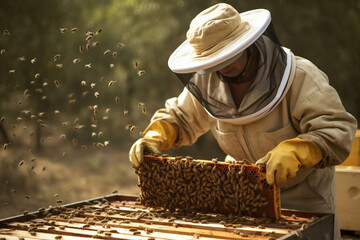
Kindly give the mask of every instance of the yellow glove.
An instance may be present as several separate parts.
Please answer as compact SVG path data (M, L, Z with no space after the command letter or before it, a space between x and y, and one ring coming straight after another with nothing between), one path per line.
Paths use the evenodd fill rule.
M266 164L266 177L267 181L270 185L273 184L280 186L286 182L287 178L291 178L295 177L297 172L300 168L307 169L315 166L322 158L322 154L320 149L316 145L311 142L297 137L292 139L286 140L282 142L272 150L267 153L263 158L259 159L256 163L258 165L262 164Z
M146 130L144 131L145 135L134 143L129 152L129 157L131 164L132 162L133 167L138 168L143 159L144 152L149 152L159 154L161 150L165 150L170 148L173 145L177 138L177 130L174 126L167 122L159 120L154 122L148 126Z

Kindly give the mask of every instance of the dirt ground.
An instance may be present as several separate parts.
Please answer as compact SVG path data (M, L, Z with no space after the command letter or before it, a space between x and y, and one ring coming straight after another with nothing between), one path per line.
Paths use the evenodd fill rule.
M56 200L61 200L63 204L92 198L110 194L115 191L121 194L138 194L137 177L128 159L128 154L129 146L116 147L114 146L98 149L87 148L86 150L79 150L70 145L60 149L54 145L45 147L41 153L33 153L30 149L25 146L0 150L0 218L21 214L25 211L34 211L41 207L53 206L59 204Z

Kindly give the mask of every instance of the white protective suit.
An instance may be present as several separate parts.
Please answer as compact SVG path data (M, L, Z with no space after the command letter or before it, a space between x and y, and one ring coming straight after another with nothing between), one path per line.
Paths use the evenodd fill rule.
M328 77L308 60L295 56L289 52L291 63L290 71L286 86L282 97L275 107L266 114L253 120L233 123L213 118L208 113L194 96L185 88L179 96L166 100L165 108L157 110L151 121L164 120L175 126L178 131L178 137L173 147L178 147L184 145L192 145L201 135L210 130L224 152L235 159L246 159L253 163L264 156L281 142L287 139L298 137L315 143L321 151L323 158L315 168L304 170L299 170L296 177L287 181L285 185L281 187L281 200L282 208L294 209L304 211L331 213L336 213L335 182L335 175L334 166L343 162L349 154L357 125L356 119L345 110L335 89L329 85ZM253 100L267 90L268 84L257 77L241 103L240 108L250 105ZM223 83L208 89L209 94L221 94L221 100L228 105L235 106L228 86ZM339 226L335 226L335 240L340 238ZM208 79L216 78L216 74L210 74Z

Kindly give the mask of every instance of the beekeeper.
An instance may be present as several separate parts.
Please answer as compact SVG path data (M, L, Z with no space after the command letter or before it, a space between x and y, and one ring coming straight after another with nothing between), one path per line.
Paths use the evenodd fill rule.
M312 63L306 59L296 56L288 49L280 45L272 25L269 11L262 9L251 10L240 14L231 5L220 3L201 12L192 21L186 35L187 39L177 48L169 58L168 65L184 84L185 88L179 96L167 100L164 108L157 111L152 118L150 125L144 131L145 135L134 143L129 152L130 160L135 168L140 166L144 151L158 153L171 147L177 148L183 145L191 145L203 134L210 130L229 159L241 160L246 159L252 163L266 164L266 177L269 184L275 184L281 187L281 198L282 208L329 213L336 213L335 186L335 175L334 166L344 161L349 154L357 125L356 119L345 110L335 89L330 86L327 76ZM335 239L340 239L339 227L335 226Z

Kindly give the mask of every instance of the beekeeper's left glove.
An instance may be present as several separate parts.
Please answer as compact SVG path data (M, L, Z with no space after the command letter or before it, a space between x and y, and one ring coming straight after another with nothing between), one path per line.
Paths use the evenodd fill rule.
M286 182L288 178L292 178L296 176L297 171L301 168L302 169L307 169L313 167L322 160L322 154L320 149L316 145L309 141L297 137L292 139L286 140L277 145L274 149L268 152L263 158L259 159L256 163L258 165L262 164L266 164L266 177L267 181L270 185L273 184L280 186Z

